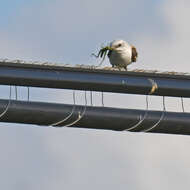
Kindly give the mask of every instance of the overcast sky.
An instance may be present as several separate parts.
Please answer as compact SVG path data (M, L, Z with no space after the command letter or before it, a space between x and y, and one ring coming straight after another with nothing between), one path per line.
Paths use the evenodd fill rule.
M115 39L121 38L135 45L139 52L138 62L131 65L128 69L157 69L163 71L172 71L189 72L190 68L189 63L190 56L189 49L189 40L190 26L188 18L190 17L190 1L186 0L116 0L98 0L94 1L84 0L45 0L8 0L0 2L0 58L21 59L28 61L45 61L74 64L98 64L98 61L91 57L91 53L97 52L99 47ZM0 123L0 149L1 153L0 160L0 188L8 190L17 189L21 190L30 189L40 190L85 189L107 189L111 190L120 189L142 190L153 189L157 190L164 189L187 189L190 185L189 179L190 175L189 164L190 154L187 148L190 142L190 137L184 136L153 134L145 134L69 128L55 129L57 128L38 127L31 125L7 124ZM133 108L143 108L146 99L142 96L106 94L105 99L106 106ZM70 103L72 91L36 89L31 90L31 100L37 100ZM181 111L179 99L175 98L166 98L167 109ZM151 106L155 109L161 109L161 97L151 97ZM1 97L8 97L8 87L1 87ZM98 104L101 102L99 93L95 93L94 101ZM18 94L23 98L27 91L22 87ZM186 99L185 104L186 111L190 110L190 100ZM78 92L78 104L82 102L83 94ZM109 65L107 59L103 65Z

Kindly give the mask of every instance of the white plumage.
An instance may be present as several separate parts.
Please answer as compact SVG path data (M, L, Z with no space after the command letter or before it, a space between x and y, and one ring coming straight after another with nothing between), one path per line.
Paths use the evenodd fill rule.
M115 40L110 43L110 49L108 53L108 57L110 62L113 68L114 67L123 68L127 70L127 66L133 62L137 62L136 61L138 54L135 47L127 43L126 41L122 40Z

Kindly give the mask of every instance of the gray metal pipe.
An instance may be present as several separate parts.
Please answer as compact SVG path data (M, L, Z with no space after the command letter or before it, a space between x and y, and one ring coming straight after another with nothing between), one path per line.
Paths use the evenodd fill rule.
M1 123L2 122L32 124L48 126L63 119L67 117L69 119L59 125L61 127L69 124L77 120L80 112L80 115L83 115L84 106L76 106L74 110L73 109L73 105L58 104L52 103L33 102L21 101L11 101L8 110L0 119ZM146 112L145 110L125 109L112 108L104 107L93 107L87 106L83 117L79 121L69 127L83 128L96 129L111 130L120 131L126 130L137 124L139 121L140 114L143 117ZM156 127L149 131L155 133L181 134L188 135L190 134L190 113L165 112L163 119ZM162 114L162 111L148 111L147 117L145 119L141 124L131 131L136 132L140 132L146 130L150 128L159 121ZM5 110L8 104L9 100L0 100L0 115ZM68 117L72 111L73 110L73 114L69 117Z
M74 68L61 66L52 65L25 64L20 63L0 62L0 84L5 85L11 85L28 86L37 87L54 88L73 89L95 91L113 92L120 93L145 94L149 94L151 93L155 95L165 96L184 97L190 97L190 76L177 75L165 74L149 73L112 71L93 69ZM158 88L153 89L153 84L157 86Z

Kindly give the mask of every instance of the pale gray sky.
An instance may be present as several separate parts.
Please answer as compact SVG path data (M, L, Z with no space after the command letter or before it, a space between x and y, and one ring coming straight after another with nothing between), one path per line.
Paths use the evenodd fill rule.
M26 189L47 190L55 189L59 190L66 189L72 190L77 189L107 189L111 190L118 189L129 189L133 190L140 189L171 189L175 190L188 188L190 184L188 179L190 175L189 166L190 153L186 150L190 142L190 137L184 136L153 134L139 134L124 132L119 132L70 128L59 129L16 124L6 124L0 123L0 148L1 152L0 163L0 188L8 190L17 189L22 190ZM139 61L132 65L130 69L139 68L189 72L190 68L188 63L190 56L188 51L190 26L188 21L190 4L189 0L167 0L163 1L153 0L142 0L94 1L80 0L76 1L70 0L39 1L33 0L29 1L17 0L13 1L1 2L0 10L0 54L0 58L20 59L36 61L48 61L75 64L94 64L98 61L90 56L92 52L97 52L102 43L106 44L113 39L122 38L137 46L139 53ZM105 105L109 106L131 108L138 107L143 108L145 104L144 96L119 95L106 93ZM32 88L30 97L34 100L51 101L71 103L71 91L67 92L63 90L48 90ZM178 98L166 98L167 110L180 110L180 103ZM161 97L151 97L151 108L156 109L162 109L160 105ZM6 97L8 87L1 87L2 93L1 97ZM185 103L186 110L190 110L190 101L186 98ZM96 93L95 103L100 104L100 96ZM78 92L78 103L82 102L82 93ZM20 94L27 93L22 88ZM109 64L107 59L105 65Z

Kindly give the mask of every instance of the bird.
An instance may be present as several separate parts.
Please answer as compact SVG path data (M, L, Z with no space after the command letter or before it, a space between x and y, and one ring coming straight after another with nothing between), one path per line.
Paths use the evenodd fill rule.
M131 45L125 41L123 40L115 40L111 42L108 49L109 49L107 56L108 56L110 63L113 66L111 67L116 67L120 70L121 68L125 68L123 69L127 70L127 66L131 64L132 62L136 62L137 60L138 54L136 49L135 46Z

